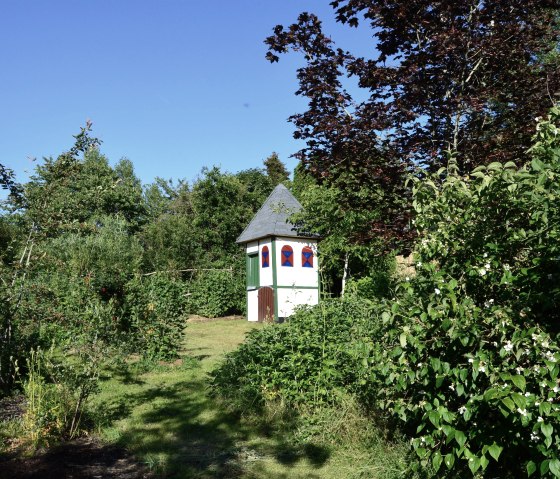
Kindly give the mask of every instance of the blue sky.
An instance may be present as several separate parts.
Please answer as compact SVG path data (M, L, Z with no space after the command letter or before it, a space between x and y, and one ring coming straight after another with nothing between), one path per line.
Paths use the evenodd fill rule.
M237 0L207 2L186 0L3 0L0 21L0 43L2 50L2 71L0 79L0 162L16 171L19 180L25 180L35 164L30 159L57 155L72 145L73 137L88 118L93 122L93 133L103 141L102 150L113 164L123 157L129 157L143 183L151 182L154 177L194 179L203 166L217 165L230 172L262 165L262 160L275 150L292 170L296 161L288 156L302 147L292 138L293 128L287 121L288 116L305 108L304 100L295 96L297 67L303 60L296 54L284 56L279 63L269 64L265 59L266 47L263 42L275 25L292 23L303 10L317 13L339 47L353 49L373 45L368 32L337 26L328 0L279 0L275 1Z

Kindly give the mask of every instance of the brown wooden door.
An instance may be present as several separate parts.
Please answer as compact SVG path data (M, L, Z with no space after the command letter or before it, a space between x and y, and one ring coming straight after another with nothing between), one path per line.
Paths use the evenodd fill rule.
M272 287L265 286L258 289L258 322L269 322L274 320L274 295Z

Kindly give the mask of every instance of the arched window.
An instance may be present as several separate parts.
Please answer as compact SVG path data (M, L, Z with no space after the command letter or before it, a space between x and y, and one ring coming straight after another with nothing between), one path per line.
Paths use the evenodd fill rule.
M281 252L281 264L282 266L293 267L293 248L287 245L282 247Z
M261 253L261 264L262 268L268 268L270 263L269 258L269 250L268 246L263 246Z
M313 252L311 248L307 246L302 249L301 259L302 263L302 267L313 268Z

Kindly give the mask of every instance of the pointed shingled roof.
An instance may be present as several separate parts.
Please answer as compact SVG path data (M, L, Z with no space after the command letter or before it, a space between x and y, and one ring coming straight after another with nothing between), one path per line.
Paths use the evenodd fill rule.
M245 229L237 239L236 243L246 243L258 239L271 236L298 237L307 237L298 233L294 226L288 220L290 215L301 210L302 206L298 201L283 184L279 184L272 192L259 210Z

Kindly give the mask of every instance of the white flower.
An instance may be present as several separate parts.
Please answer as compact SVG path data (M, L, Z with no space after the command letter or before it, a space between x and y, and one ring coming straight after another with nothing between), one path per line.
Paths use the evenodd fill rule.
M535 442L538 442L539 440L539 435L535 433L531 433L530 439Z
M453 384L451 384L450 386L449 384L449 389L453 391L455 391L455 388Z
M467 410L465 406L461 406L458 410L459 414L464 414Z
M410 281L410 277L407 276L405 279L407 282Z
M438 295L441 293L440 289L436 288L435 289L435 294Z
M548 401L549 402L553 402L554 399L552 398L548 398L547 402Z
M540 423L544 421L542 417L540 415L537 419L538 422Z
M554 354L550 351L547 351L545 354L546 359L551 362L555 362L555 358Z
M553 391L556 393L560 391L560 387L558 386L554 386Z
M525 397L529 397L531 394L528 392L526 392L525 395Z
M468 361L469 363L473 363L474 359L473 358L469 358Z
M490 270L491 266L490 263L486 263L485 265L485 269L488 270Z
M518 374L521 374L524 370L524 368L520 367L516 367L516 370Z
M479 372L486 372L485 366L481 365L480 365L478 369Z
M526 409L518 408L517 411L521 416L526 417L527 415L527 411Z
M487 308L491 307L493 305L494 301L494 299L490 299L484 303L484 306Z
M488 254L485 252L483 255L484 258L487 258Z
M418 269L419 268L422 266L422 262L418 262L417 265Z
M509 271L510 270L510 266L508 264L504 264L503 268L504 268L505 271Z
M495 24L494 20L491 20L489 25L491 26L489 27L494 27L495 25Z
M504 349L508 352L509 352L513 349L513 345L510 341L506 341L508 342L504 345Z
M487 272L486 269L482 268L479 270L479 274L482 276L486 275Z

